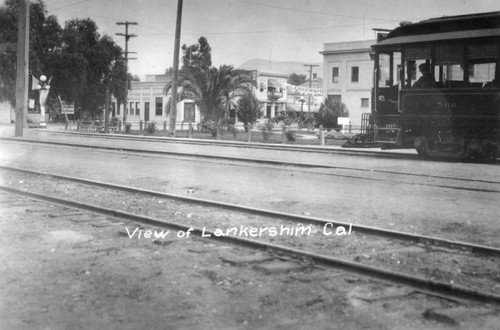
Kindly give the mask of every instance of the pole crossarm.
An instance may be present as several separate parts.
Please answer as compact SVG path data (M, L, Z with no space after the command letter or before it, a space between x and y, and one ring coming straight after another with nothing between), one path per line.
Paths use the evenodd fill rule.
M125 61L127 73L127 76L125 80L125 96L124 113L123 111L124 117L124 122L126 119L126 112L128 89L128 61L131 60L135 60L138 58L131 58L130 59L129 54L138 54L135 52L129 52L128 49L128 43L130 39L130 38L137 37L137 35L135 34L130 34L129 31L129 26L132 25L138 25L138 23L136 22L124 21L126 22L118 22L115 24L120 25L124 25L125 27L125 33L116 33L116 35L125 37L125 50L123 53L125 57Z
M309 75L310 73L309 80L309 87L311 90L312 84L312 73L313 67L319 67L319 65L315 64L304 64L305 67L309 67ZM311 97L309 94L308 99L308 112L312 111L311 110Z

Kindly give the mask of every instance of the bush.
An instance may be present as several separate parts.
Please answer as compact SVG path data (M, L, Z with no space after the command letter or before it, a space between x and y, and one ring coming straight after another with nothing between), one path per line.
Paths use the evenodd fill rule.
M154 134L154 133L156 129L156 122L148 122L146 128L148 132L148 133L153 134Z
M268 120L260 129L264 140L267 141L269 138L273 133L274 123L272 120Z
M285 126L289 126L293 124L294 123L296 123L294 122L296 121L291 118L286 118L284 121Z
M287 130L289 131L286 131L286 138L288 142L295 142L296 140L296 135L295 131L291 130Z
M235 125L228 125L227 128L228 131L232 134L235 139L236 139L238 134L238 130L236 129Z
M132 125L130 122L126 122L125 125L125 131L126 133L130 133L130 132Z
M217 135L217 126L214 121L210 120L203 120L201 123L201 131L205 133L209 132L210 134L211 132L212 137L216 137Z

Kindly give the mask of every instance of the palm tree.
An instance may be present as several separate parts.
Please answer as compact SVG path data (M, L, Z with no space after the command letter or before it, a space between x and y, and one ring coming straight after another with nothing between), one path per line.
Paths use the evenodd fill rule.
M241 70L235 70L232 66L222 65L218 68L212 67L204 69L193 67L185 67L179 71L179 80L178 85L180 89L180 100L187 99L192 99L200 109L203 119L215 123L217 130L217 138L219 138L223 120L228 116L232 104L234 104L234 100L246 92L251 92L251 87L256 84L251 78L247 71ZM171 83L166 87L167 91L171 88Z

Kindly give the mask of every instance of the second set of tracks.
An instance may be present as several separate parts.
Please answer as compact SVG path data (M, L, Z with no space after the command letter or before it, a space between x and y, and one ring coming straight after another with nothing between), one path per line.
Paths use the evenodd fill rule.
M286 213L190 197L181 196L143 189L74 177L51 174L4 166L0 168L10 183L0 187L3 191L70 207L113 216L153 226L187 231L191 230L193 235L211 235L211 238L263 250L271 250L308 259L315 265L328 266L401 284L425 291L431 291L441 295L499 304L500 300L500 290L487 290L488 287L494 287L496 278L480 279L479 284L475 285L473 279L462 279L464 283L455 284L457 277L451 280L446 276L437 277L428 275L435 272L424 269L414 274L409 269L421 267L416 264L408 264L405 271L398 271L398 264L405 259L404 251L409 249L425 258L425 254L442 254L442 261L445 265L447 259L467 263L478 258L495 266L500 260L500 249L492 247L413 234L373 227L357 225L325 219ZM279 237L242 237L238 235L217 235L215 229L224 226L232 226L245 225L255 227L278 226L292 223L311 224L315 235L308 237L285 238ZM348 229L354 234L350 239L342 240L325 236L325 227L331 232L340 227ZM177 202L187 206L203 216L197 217L190 213L187 217L180 217L171 211L178 207ZM137 201L135 208L120 206L119 201ZM358 248L355 255L349 254L342 244ZM232 214L231 218L219 219L221 212ZM110 201L102 196L112 196L116 203ZM176 221L164 220L167 215ZM391 256L384 259L379 256ZM376 249L376 253L369 254ZM74 195L73 199L67 196Z

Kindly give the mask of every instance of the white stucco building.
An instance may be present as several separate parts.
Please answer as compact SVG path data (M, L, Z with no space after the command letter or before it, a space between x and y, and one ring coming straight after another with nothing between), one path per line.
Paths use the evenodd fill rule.
M360 41L333 43L328 43L324 44L324 50L320 52L324 58L324 73L323 88L325 97L334 98L338 99L345 104L350 114L350 121L354 130L358 130L361 125L361 114L371 112L371 93L373 85L373 69L374 63L370 56L370 46L376 43L375 39L367 41Z
M155 122L159 124L169 120L169 113L167 105L171 98L170 93L165 96L165 87L172 79L172 75L147 75L144 82L131 82L131 90L129 90L126 105L121 105L119 109L117 107L117 101L113 96L112 101L113 115L123 121L125 111L127 120L134 125L138 125L140 121L147 122ZM192 123L199 123L201 118L199 110L194 101L188 100L182 100L177 105L176 126L181 127L185 124Z

